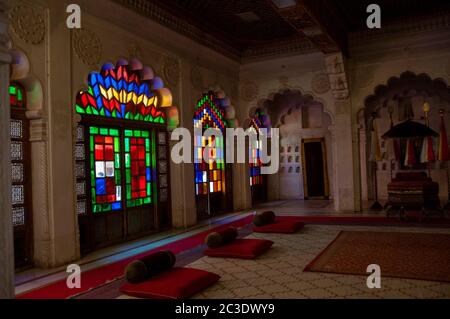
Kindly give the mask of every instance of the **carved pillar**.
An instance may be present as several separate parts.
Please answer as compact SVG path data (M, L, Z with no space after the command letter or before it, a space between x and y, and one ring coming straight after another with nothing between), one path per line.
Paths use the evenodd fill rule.
M13 232L11 210L11 171L10 148L10 110L8 89L9 85L9 64L11 61L11 57L8 51L8 47L9 39L7 30L8 30L7 4L5 0L0 0L0 145L1 149L0 154L0 299L9 298L14 298L14 261L13 238Z
M352 110L343 58L341 53L328 54L325 59L326 60L327 70L330 81L332 94L334 99L334 113L335 117L334 130L334 149L333 156L335 161L333 165L335 172L335 209L339 211L351 211L355 210L355 203L359 200L355 196L355 182L354 178L355 156L353 149L353 142L351 113Z
M233 210L235 211L247 209L252 206L251 192L249 180L249 163L237 163L237 162L232 165L233 169ZM238 150L238 143L234 143L234 154L237 154ZM246 154L248 154L248 141L246 141Z
M47 157L47 126L45 121L40 118L34 119L27 114L30 119L30 138L32 159L31 166L32 176L33 206L34 264L38 267L47 268L51 266L50 258L50 254L52 243L49 228L48 182Z

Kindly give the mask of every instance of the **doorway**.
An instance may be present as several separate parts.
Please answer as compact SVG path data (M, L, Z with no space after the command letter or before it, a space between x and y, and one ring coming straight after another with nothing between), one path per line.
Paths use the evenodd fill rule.
M305 199L329 199L329 191L328 178L325 141L324 138L314 138L312 139L304 139L302 142L302 159L303 173L304 195Z

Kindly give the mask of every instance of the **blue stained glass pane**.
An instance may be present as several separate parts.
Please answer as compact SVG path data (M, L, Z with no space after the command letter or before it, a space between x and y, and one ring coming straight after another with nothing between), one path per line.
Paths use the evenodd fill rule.
M101 108L103 107L102 99L101 96L98 96L96 100L97 104L98 107Z
M100 92L99 87L98 85L94 85L93 88L93 89L95 96L100 96Z
M111 117L111 112L109 110L105 108L105 114L107 117Z
M111 86L111 77L109 76L107 76L105 80L105 85L106 89L109 89Z
M96 76L98 84L103 86L104 88L105 84L104 86L104 81L102 75L98 73L97 72Z
M105 179L103 178L99 178L101 179L96 179L96 194L99 195L104 195L106 194L106 190Z
M118 90L118 84L116 80L112 79L111 79L113 87L114 87L114 89Z
M141 85L139 89L139 95L143 94L145 91L145 85Z
M133 83L129 83L127 90L129 92L133 91Z
M89 75L89 80L88 80L90 84L94 86L97 82L97 78L96 74L92 73L90 74Z
M121 208L121 202L116 202L112 204L112 210L120 210Z
M147 181L150 181L151 179L151 172L150 168L147 168L146 171L146 177Z

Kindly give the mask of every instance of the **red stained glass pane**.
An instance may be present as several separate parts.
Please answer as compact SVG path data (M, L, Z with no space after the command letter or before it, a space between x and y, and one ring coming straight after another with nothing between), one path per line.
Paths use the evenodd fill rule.
M139 163L137 162L132 162L131 165L131 171L133 176L135 176L139 175Z
M145 176L141 176L140 179L139 185L139 189L146 189L146 178Z
M107 178L106 181L106 193L110 195L113 194L115 194L115 179L113 178Z
M95 159L98 160L104 160L104 149L103 145L100 145L96 144L95 147Z
M132 186L131 184L133 190L139 189L139 177L132 177L132 184L131 182Z
M132 198L135 199L139 197L139 192L132 192Z
M139 159L141 160L145 160L145 154L146 156L145 148L143 147L139 147Z
M147 196L146 190L142 190L144 191L140 191L140 197L143 198Z
M114 152L113 145L105 145L105 160L112 161L114 160Z
M105 137L105 143L108 144L113 144L113 138L108 136L109 137Z
M138 138L138 144L141 145L145 145L145 139L143 138Z
M96 137L95 135L95 142L101 144L105 143L104 142L104 137L102 136L97 135Z

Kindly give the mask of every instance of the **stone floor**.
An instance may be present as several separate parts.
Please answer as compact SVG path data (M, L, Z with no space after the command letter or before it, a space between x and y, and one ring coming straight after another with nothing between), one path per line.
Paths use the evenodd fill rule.
M188 266L216 272L222 276L220 282L194 298L367 298L450 298L450 284L423 281L382 278L382 289L369 290L365 285L366 277L362 276L340 275L302 272L303 268L334 239L340 230L380 230L430 232L439 232L450 233L450 229L398 227L379 227L308 225L303 231L293 235L273 235L251 234L249 238L265 238L273 240L275 244L269 252L257 260L248 261L233 259L217 259L202 257ZM317 200L306 201L298 200L284 200L266 203L248 211L236 212L200 223L193 228L172 231L143 238L139 240L103 249L87 256L78 262L84 271L102 266L185 237L190 236L220 224L230 222L250 212L270 209L281 215L329 215L352 216L383 214L382 212L373 212L366 210L360 213L343 213L334 211L333 201ZM65 265L56 269L45 270L41 269L32 269L16 275L16 293L20 293L66 278ZM118 298L129 298L124 295Z
M240 298L293 298L297 299L314 298L450 298L450 283L445 283L426 281L381 277L381 289L369 289L366 285L366 276L361 276L308 272L303 272L304 267L316 257L338 234L341 230L364 231L384 231L446 233L450 234L450 229L437 229L401 227L382 227L307 225L303 230L296 234L290 235L266 234L252 234L246 238L260 238L273 240L275 243L271 250L256 260L244 260L203 257L187 266L214 272L220 275L221 279L218 283L194 297L201 299L218 298L223 299ZM130 298L122 294L119 299ZM369 265L377 261L368 261Z

